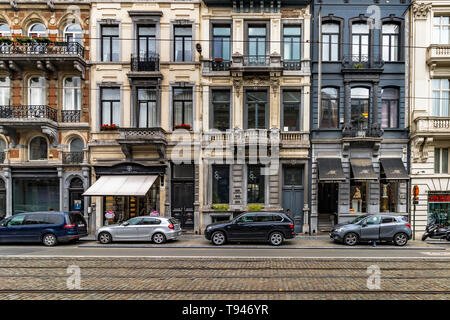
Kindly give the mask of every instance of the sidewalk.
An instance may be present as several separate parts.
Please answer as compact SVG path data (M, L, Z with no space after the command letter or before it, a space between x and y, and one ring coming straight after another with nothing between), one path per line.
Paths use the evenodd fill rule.
M403 250L446 250L446 246L440 246L444 242L435 242L431 243L418 240L410 240L405 247L399 247L389 243L377 243L376 247L366 243L350 247L339 243L335 243L327 236L311 236L297 235L294 239L286 240L283 245L278 247L267 244L263 242L247 242L227 244L219 248L262 249L260 248L287 249L373 249L390 250L394 249ZM177 240L173 241L169 241L164 244L156 245L150 242L134 242L130 241L124 242L117 242L105 245L101 244L95 240L93 235L80 239L80 247L94 247L129 248L195 248L218 248L205 239L203 235L183 235Z

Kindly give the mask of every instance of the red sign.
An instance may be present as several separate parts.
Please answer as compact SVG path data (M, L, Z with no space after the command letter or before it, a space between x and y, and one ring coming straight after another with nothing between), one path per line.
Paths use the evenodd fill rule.
M431 194L430 196L429 194L428 201L431 202L450 202L450 194Z
M419 188L416 184L413 188L413 190L414 200L418 200L419 190Z

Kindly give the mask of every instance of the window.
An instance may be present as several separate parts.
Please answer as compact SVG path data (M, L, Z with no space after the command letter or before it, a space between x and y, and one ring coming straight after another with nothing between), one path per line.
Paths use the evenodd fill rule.
M0 105L5 106L10 104L10 78L8 77L0 77Z
M174 26L174 47L175 45L174 52L174 61L178 62L187 61L192 61L192 26Z
M138 99L137 103L138 107L138 128L148 128L157 127L157 122L156 91L155 89L147 88L137 88L137 95Z
M338 24L334 23L324 23L322 26L322 61L339 61L339 38L340 28Z
M283 166L283 185L286 186L299 186L303 185L303 169L302 167L294 166Z
M212 203L219 204L228 204L229 202L230 172L230 167L227 165L212 165Z
M0 24L0 36L4 37L8 37L11 36L11 32L10 28L8 24Z
M450 226L450 203L447 201L450 197L450 193L447 191L442 191L438 192L428 191L428 222L437 224L437 225L446 227Z
M256 222L257 220L256 215L254 214L246 214L240 217L239 217L237 221L240 223L247 223Z
M395 218L391 217L383 217L381 223L384 224L392 223L396 222Z
M70 24L65 28L64 33L64 37L65 41L71 43L76 42L80 44L81 46L82 42L82 34L83 34L81 26L78 24Z
M380 223L381 217L379 216L369 216L365 221L366 224L369 225L375 225Z
M363 213L367 212L367 190L368 186L367 182L362 182L356 181L352 178L350 181L350 213Z
M8 226L13 226L22 225L25 217L25 215L16 215L11 218L8 223Z
M231 45L230 47L231 39L231 26L213 26L213 59L215 60L230 61Z
M120 88L101 88L101 125L109 125L113 124L118 125L120 124Z
M174 128L179 125L184 124L190 125L192 129L193 123L193 105L192 88L173 88L173 102L174 106L173 108L174 112L173 117L173 124Z
M101 53L102 61L110 62L115 61L119 61L119 50L120 46L119 35L119 26L101 26Z
M450 79L432 79L432 116L436 116L447 117L449 116L449 97L450 85L449 87Z
M246 98L246 108L247 118L246 129L263 129L267 128L268 122L268 117L267 94L267 90L253 91L249 90L245 92Z
M365 22L352 23L352 61L359 62L364 62L368 61L369 55L369 34L370 32L368 24Z
M398 89L392 88L382 88L382 105L381 126L384 128L398 128L398 123L399 111L398 113L399 105L399 94Z
M12 183L13 195L13 214L24 212L37 212L48 211L52 209L59 212L60 191L60 185L58 177L52 178L29 178L15 178Z
M434 151L435 151L434 156L434 163L435 173L448 173L448 148L435 148Z
M265 203L265 176L261 175L261 166L248 165L247 172L247 203L251 204L252 203Z
M212 107L211 114L212 112L211 119L212 117L211 129L216 129L221 131L225 131L230 128L230 90L222 90L216 89L211 91L212 93Z
M382 52L384 61L399 61L399 32L400 26L396 24L386 23L388 24L383 24L382 29Z
M28 33L28 37L32 38L37 37L46 37L47 35L47 31L46 27L43 24L39 23L35 23L37 24L33 24L29 29Z
M380 183L380 212L396 212L398 186L398 182L393 182L383 181L381 182Z
M29 147L29 159L32 160L47 160L48 156L48 148L46 139L42 137L36 137L31 140Z
M282 94L283 104L283 131L300 131L301 127L301 90L283 90L283 96Z
M319 126L322 128L338 128L339 124L339 104L338 89L334 88L323 88L321 91L321 107L320 122Z
M284 61L300 61L301 57L301 26L287 26L285 25L283 29L283 42L284 46L283 51L283 55Z
M84 145L83 140L79 138L74 138L76 139L72 139L70 143L70 152L82 152L84 147Z
M144 59L150 57L156 57L156 37L155 39L156 30L155 26L151 25L139 25L138 28L138 51L140 59Z
M29 81L29 86L28 97L29 105L46 105L46 81L44 77L32 77Z
M129 223L127 224L130 225L139 225L143 219L144 218L136 217L134 218L132 218L125 222Z
M433 19L433 44L450 44L450 17L448 16L434 16Z
M159 219L153 218L143 218L139 224L140 225L157 225L161 224L161 221Z
M368 115L369 113L369 95L370 89L357 87L351 89L351 121L355 128L362 129L368 129L369 119Z
M80 110L81 106L81 81L80 77L69 77L64 80L64 107L63 105L64 110Z
M266 57L266 26L249 26L248 31L248 65L266 65L265 55Z

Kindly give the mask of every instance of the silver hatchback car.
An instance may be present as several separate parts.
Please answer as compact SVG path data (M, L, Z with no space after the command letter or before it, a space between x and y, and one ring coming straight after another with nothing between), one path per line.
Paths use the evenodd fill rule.
M173 218L147 216L133 217L127 221L120 224L110 225L102 227L96 231L95 237L100 243L105 244L115 241L151 241L157 244L161 244L169 240L176 240L181 234L181 229L179 221Z

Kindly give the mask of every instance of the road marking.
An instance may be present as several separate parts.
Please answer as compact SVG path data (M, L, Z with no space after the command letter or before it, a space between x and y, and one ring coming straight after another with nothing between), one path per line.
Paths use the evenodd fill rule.
M450 252L420 252L423 254L433 256L450 256Z

